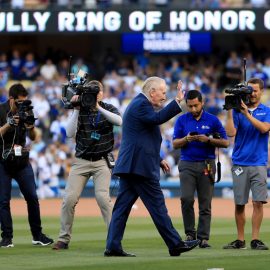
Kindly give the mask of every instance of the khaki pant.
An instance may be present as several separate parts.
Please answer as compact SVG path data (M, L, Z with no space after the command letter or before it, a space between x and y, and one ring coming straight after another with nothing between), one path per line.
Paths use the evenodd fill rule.
M109 193L111 173L104 158L94 162L85 160L83 159L75 158L75 162L72 166L67 182L65 190L65 194L63 200L61 212L61 228L59 238L58 240L68 244L71 238L72 229L75 211L75 207L79 200L80 196L90 177L93 176L94 188L96 200L98 205L100 209L104 220L108 228L110 223L112 211L112 204Z

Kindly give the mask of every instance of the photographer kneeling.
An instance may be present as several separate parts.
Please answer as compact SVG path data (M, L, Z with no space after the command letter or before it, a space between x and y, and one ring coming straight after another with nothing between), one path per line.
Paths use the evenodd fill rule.
M108 228L110 223L112 211L112 205L109 192L111 176L111 168L109 162L108 156L113 149L114 142L113 125L122 125L122 119L119 112L113 105L102 102L103 94L103 87L101 82L92 80L94 81L86 81L81 87L83 94L81 96L76 94L71 99L71 104L75 107L72 115L68 120L66 131L68 137L74 137L76 133L76 149L75 160L73 164L66 184L65 193L63 200L61 216L61 227L59 237L57 243L52 247L55 250L67 249L70 242L75 211L75 207L84 188L91 176L93 177L95 196L105 222ZM88 102L94 100L93 104Z
M0 247L13 247L12 239L13 237L13 227L10 206L12 183L12 179L16 180L27 204L28 218L33 238L32 244L45 246L53 243L53 240L49 238L42 232L39 203L36 191L36 187L33 170L29 160L29 149L25 148L27 132L31 140L35 140L35 132L34 123L35 119L32 110L31 101L27 99L28 93L22 84L13 84L9 90L9 98L7 102L0 104L0 133L1 137L0 144L1 149L0 166L0 219L1 221L2 239L0 243Z

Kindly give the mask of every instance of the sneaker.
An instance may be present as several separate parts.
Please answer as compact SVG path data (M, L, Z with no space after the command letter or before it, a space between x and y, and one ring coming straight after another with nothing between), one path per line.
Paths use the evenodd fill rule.
M223 249L246 249L245 240L242 241L237 239L237 240L234 241L224 246Z
M188 234L187 233L185 241L186 240L187 241L191 241L196 240L196 237L193 236Z
M200 248L211 248L211 246L209 245L207 240L205 239L201 240L201 241L199 245Z
M250 244L251 248L251 249L260 250L267 250L269 249L262 241L255 239L253 240L252 240Z
M0 247L3 248L7 248L14 247L13 242L12 244L12 239L10 238L3 238L0 243Z
M46 246L52 244L54 242L53 239L47 237L45 234L41 233L38 237L34 237L33 241L32 239L32 243L33 245L37 245Z
M61 241L57 241L52 248L53 250L57 250L68 249L68 244Z

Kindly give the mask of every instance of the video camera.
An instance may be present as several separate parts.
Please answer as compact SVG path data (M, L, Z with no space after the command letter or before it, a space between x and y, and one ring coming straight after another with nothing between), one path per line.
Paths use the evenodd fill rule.
M83 70L79 70L78 75L77 73L77 78L70 80L70 76L71 56L70 58L69 67L68 82L64 83L62 87L62 100L64 104L64 108L67 109L71 109L77 106L79 106L83 108L89 108L87 109L94 108L96 105L97 99L97 95L100 91L100 87L99 86L95 84L91 84L91 82L89 79L89 75L85 72ZM71 100L74 95L79 95L79 99L75 102L71 102Z
M22 101L17 101L15 102L16 106L18 109L18 114L20 123L23 124L33 125L37 119L38 118L35 118L32 112L33 106L31 106L32 102L31 100L24 100Z
M241 99L247 105L249 104L250 100L250 95L252 94L253 90L253 88L252 87L242 83L236 85L232 88L225 89L225 93L230 94L225 97L225 103L223 107L223 109L227 110L231 109L235 109L239 111L241 108Z
M247 105L249 105L250 101L250 96L253 92L253 88L252 87L247 85L246 80L246 60L244 57L243 61L244 79L244 83L240 83L231 88L225 89L225 93L230 94L225 97L225 104L223 105L223 109L227 110L232 109L239 111L241 110L241 99Z

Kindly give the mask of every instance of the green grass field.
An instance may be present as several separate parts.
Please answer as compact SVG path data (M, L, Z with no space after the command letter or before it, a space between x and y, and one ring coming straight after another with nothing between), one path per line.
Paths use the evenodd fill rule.
M248 244L248 250L223 250L222 246L228 242L235 240L235 229L234 220L230 219L213 219L212 228L212 235L210 243L213 248L205 250L197 248L178 257L169 257L167 249L156 230L150 218L130 218L127 227L123 243L124 249L136 254L137 258L104 258L103 253L105 245L106 230L103 222L101 218L81 218L77 217L75 221L73 235L69 250L59 251L54 251L49 247L35 247L31 245L31 237L26 218L14 218L14 248L0 249L0 269L6 270L13 269L11 270L50 269L59 269L72 270L92 269L143 270L171 269L204 270L214 268L223 268L227 270L239 269L248 270L257 270L255 269L265 270L270 268L270 251L257 251L251 250L249 246L251 228L249 219L246 227L246 240ZM59 231L59 218L43 218L43 222L44 232L56 239ZM270 219L266 219L263 223L261 231L261 239L270 246ZM179 218L172 220L180 233L183 234L183 228Z

